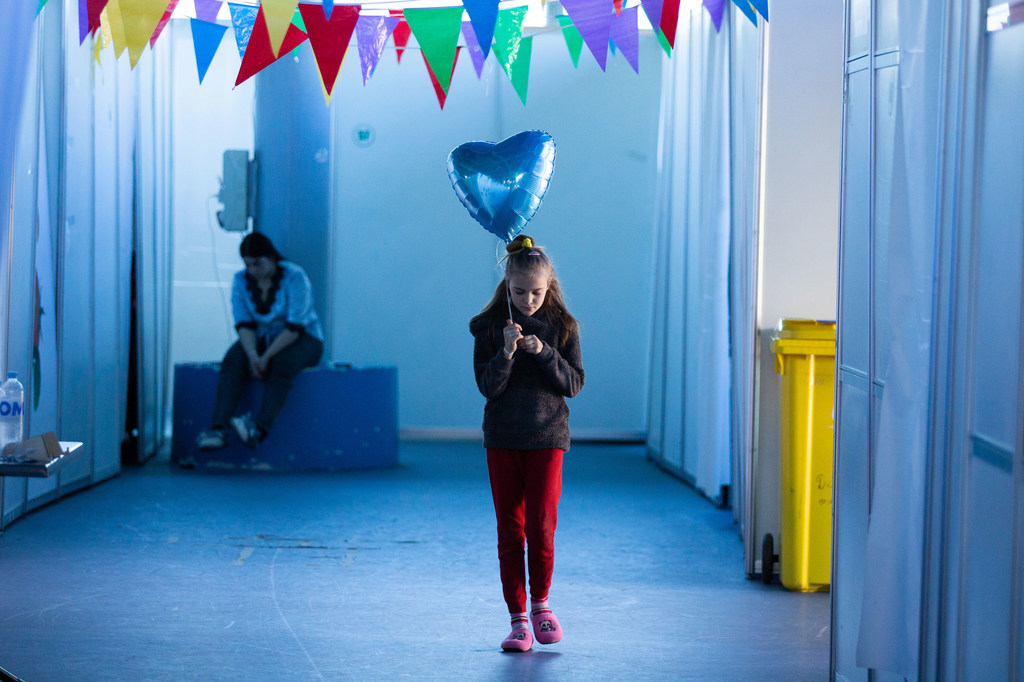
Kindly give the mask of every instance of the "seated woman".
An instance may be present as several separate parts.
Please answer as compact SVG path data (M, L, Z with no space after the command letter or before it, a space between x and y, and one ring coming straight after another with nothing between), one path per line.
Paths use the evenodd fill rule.
M202 450L216 450L227 446L227 427L229 423L243 444L253 449L266 437L284 404L295 378L302 369L317 365L323 351L323 331L314 307L310 279L301 267L284 259L267 236L254 231L243 239L239 249L246 268L235 274L232 284L232 308L239 339L228 349L220 367L211 428L198 434L197 445ZM260 409L255 418L250 414L232 417L249 377L264 380L265 388Z

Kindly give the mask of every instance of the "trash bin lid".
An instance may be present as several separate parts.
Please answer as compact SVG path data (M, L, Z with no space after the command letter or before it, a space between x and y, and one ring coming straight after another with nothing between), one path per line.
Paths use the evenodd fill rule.
M835 321L792 318L784 318L779 320L771 338L771 352L778 354L823 355L835 355Z

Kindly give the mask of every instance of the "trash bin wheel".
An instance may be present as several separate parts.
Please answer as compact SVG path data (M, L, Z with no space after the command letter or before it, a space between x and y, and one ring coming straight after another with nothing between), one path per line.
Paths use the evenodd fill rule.
M774 565L775 559L773 543L773 538L771 534L766 534L763 539L762 548L762 579L765 584L772 584L774 576Z

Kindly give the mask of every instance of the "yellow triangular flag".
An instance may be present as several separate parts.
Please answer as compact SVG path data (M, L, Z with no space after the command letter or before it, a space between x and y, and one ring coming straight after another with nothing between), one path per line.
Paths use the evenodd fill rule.
M109 18L106 13L106 8L100 15L101 28L100 26L100 36L102 44L102 50L110 47L113 41L112 38L112 32Z
M108 24L112 42L114 47L115 58L119 58L127 47L127 43L125 31L119 0L110 0L103 11L107 16Z
M271 46L274 56L278 57L286 33L298 6L298 0L262 0L262 7L267 26Z
M101 41L99 37L95 37L94 40L94 56L95 60L98 65L102 65L100 58ZM103 17L101 14L101 22L103 21Z
M164 14L168 4L168 0L119 0L119 5L124 26L131 66L133 68L137 63Z

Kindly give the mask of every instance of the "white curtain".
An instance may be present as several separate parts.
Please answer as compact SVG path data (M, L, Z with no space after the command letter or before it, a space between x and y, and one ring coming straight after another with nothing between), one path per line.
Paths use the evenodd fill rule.
M899 3L900 58L891 191L891 217L886 261L892 276L884 275L885 286L874 303L888 308L891 345L881 378L885 381L874 453L862 609L857 656L857 666L895 672L909 679L917 679L922 589L926 459L931 385L931 335L933 308L933 281L936 239L937 112L939 108L938 70L941 39L940 10L933 4L904 0ZM888 169L875 169L876 179Z

